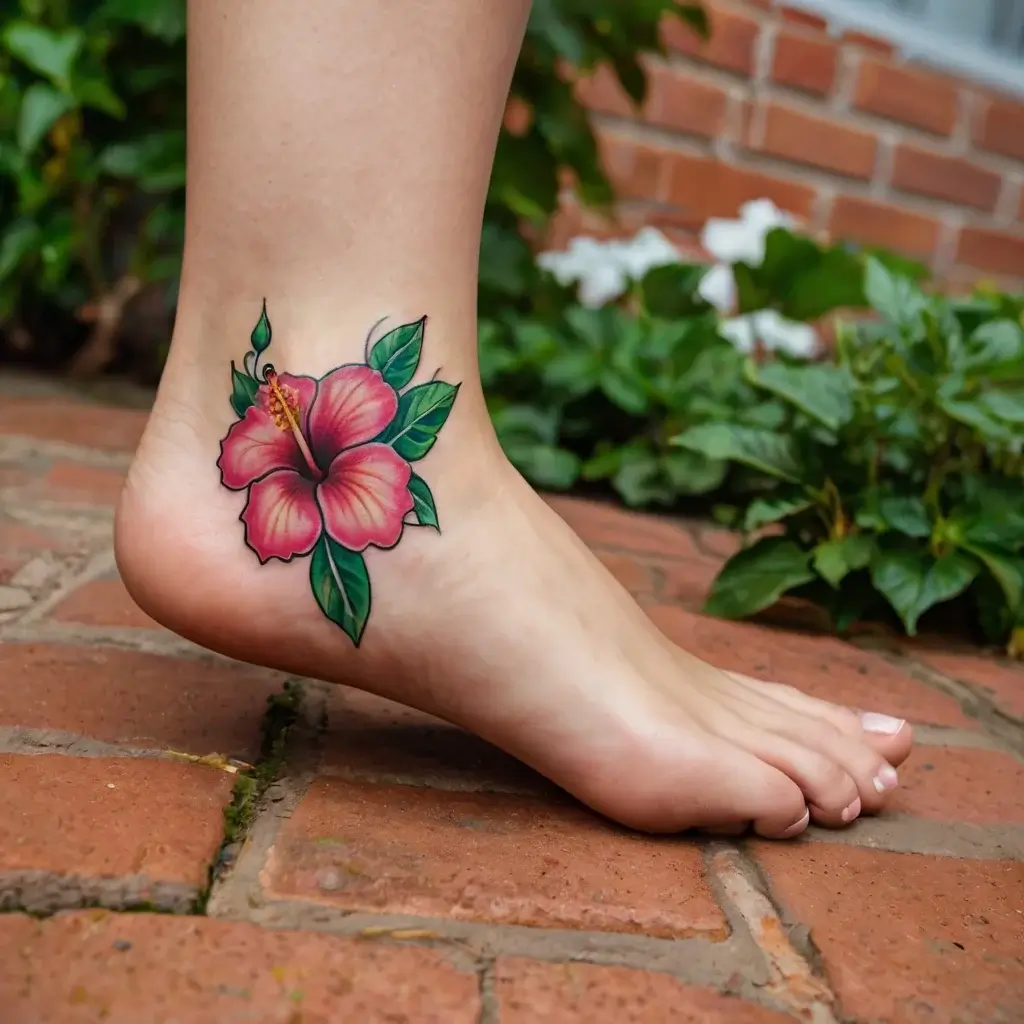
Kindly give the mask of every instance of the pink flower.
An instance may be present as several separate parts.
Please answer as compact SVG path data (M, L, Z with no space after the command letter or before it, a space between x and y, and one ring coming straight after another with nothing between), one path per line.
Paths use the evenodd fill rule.
M365 365L345 365L318 379L266 370L267 383L259 387L255 402L231 428L222 442L218 464L223 484L231 490L248 490L248 499L240 518L245 525L245 540L263 564L273 557L284 561L310 552L324 532L344 548L361 553L370 544L383 548L393 547L401 536L404 519L414 506L408 486L412 467L389 445L373 441L393 420L398 406L397 394L378 372Z

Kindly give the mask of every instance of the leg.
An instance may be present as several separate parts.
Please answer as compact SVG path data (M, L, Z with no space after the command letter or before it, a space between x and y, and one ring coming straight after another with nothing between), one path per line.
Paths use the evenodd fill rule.
M476 368L475 277L482 208L503 105L527 13L526 0L489 4L307 0L299 17L285 1L197 3L190 5L189 223L179 309L168 367L118 513L117 550L125 582L140 604L170 628L223 653L297 673L357 685L463 725L515 754L603 813L642 829L731 828L750 821L763 836L797 835L809 817L837 826L879 805L909 747L909 730L894 722L891 735L865 733L858 716L782 688L723 674L668 643L595 558L505 462L488 423ZM366 360L366 331L383 315L391 326L414 321L429 313L418 384L439 366L442 380L463 384L437 444L414 468L432 488L444 534L409 526L391 551L388 520L352 503L351 475L335 488L334 468L312 423L329 388L295 380ZM251 473L217 444L240 420L228 402L231 360L240 365L264 296L274 331L268 358L282 377L257 375L247 420L294 470L291 490L263 490L261 518L245 505ZM359 647L319 610L310 588L310 552L326 528L364 554L373 594L372 610ZM387 499L399 522L411 503L397 441L364 447L385 463ZM363 392L357 411L371 417L380 403ZM369 530L352 539L352 522Z

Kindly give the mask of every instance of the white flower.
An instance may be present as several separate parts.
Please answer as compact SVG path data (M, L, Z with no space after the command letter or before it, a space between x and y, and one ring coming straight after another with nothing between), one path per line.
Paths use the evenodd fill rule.
M732 267L727 264L716 264L705 274L698 286L698 293L703 299L720 312L727 313L735 307L737 295L736 285Z
M767 198L748 202L741 207L739 218L735 220L712 218L706 222L701 237L701 245L721 263L745 262L757 266L764 260L766 236L776 227L793 227L794 221L790 216L779 209Z
M781 351L796 357L809 358L818 351L818 336L814 328L807 324L788 320L774 310L762 310L753 313L723 321L719 327L720 333L744 354L752 352L758 340L768 351Z
M679 253L666 237L654 227L644 227L631 240L613 240L602 242L584 236L573 238L565 252L547 252L537 255L537 265L551 273L563 285L578 283L580 300L583 305L594 308L619 297L628 289L631 281L640 279L653 267L679 262Z

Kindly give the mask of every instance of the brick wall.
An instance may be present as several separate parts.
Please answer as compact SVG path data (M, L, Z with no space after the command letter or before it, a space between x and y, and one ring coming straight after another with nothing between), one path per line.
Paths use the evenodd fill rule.
M941 279L960 285L984 276L1018 287L1024 279L1024 100L998 95L986 87L904 62L887 43L856 32L836 38L820 18L764 0L706 0L714 30L707 44L676 22L665 26L668 59L649 62L650 92L642 112L632 108L609 74L600 73L580 83L580 96L593 112L607 168L622 199L616 231L631 232L642 223L653 223L684 244L693 240L707 216L733 216L744 201L764 196L803 218L814 231L899 250L928 261ZM569 201L554 230L558 239L597 226Z

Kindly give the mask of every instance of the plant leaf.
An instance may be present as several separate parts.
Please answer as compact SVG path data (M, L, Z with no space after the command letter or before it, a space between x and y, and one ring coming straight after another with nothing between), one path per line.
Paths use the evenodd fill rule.
M232 377L232 392L230 398L232 407L239 418L243 417L250 406L255 405L259 384L252 376L237 369L233 361L231 365Z
M706 494L720 487L728 471L728 463L722 460L714 460L696 452L683 450L661 455L659 462L660 466L672 487L678 494L691 495Z
M370 366L381 373L385 381L398 391L407 386L414 376L419 364L422 348L426 320L426 315L415 322L402 325L384 335L372 348L368 361Z
M417 525L434 527L439 533L440 531L436 507L432 493L425 480L415 473L410 476L409 489L414 501L413 513L416 517Z
M541 488L549 488L553 490L565 490L572 486L579 477L581 465L579 458L573 453L555 446L542 444L514 444L505 448L510 460L532 483Z
M1019 361L1024 355L1024 326L1009 319L983 321L972 333L969 340L964 364L967 369L976 371Z
M391 425L382 433L380 440L393 446L396 452L409 461L415 461L424 457L434 445L439 431L446 421L457 396L459 387L439 380L411 388L400 396L397 413Z
M79 28L56 31L43 26L23 21L9 22L4 32L4 43L8 51L37 73L60 85L69 82L72 68L85 40L84 32Z
M748 364L747 378L754 384L782 398L833 431L848 423L853 414L853 379L844 368L818 364L795 366L774 362L758 366L752 363Z
M799 496L797 497L780 497L758 498L751 502L746 511L743 521L743 532L752 532L766 525L776 522L803 511L811 507L812 501L808 498Z
M913 321L927 305L927 299L914 282L907 277L891 272L880 259L872 256L867 259L864 285L865 295L871 306L895 324L903 325Z
M964 543L963 548L981 560L1001 589L1004 595L1011 614L1016 615L1024 606L1024 557L1010 554L988 545L972 543Z
M932 529L932 523L922 499L914 496L887 496L879 500L878 512L886 526L909 537L922 538L930 536Z
M21 152L26 155L33 153L46 134L58 119L74 107L74 100L69 96L44 83L36 82L29 86L23 95L17 131L17 143Z
M950 552L937 559L926 553L907 551L879 551L871 561L871 576L875 588L883 594L900 617L909 635L914 637L919 618L928 609L961 593L973 582L981 568L977 560L959 551Z
M808 565L809 553L785 538L768 537L731 557L715 580L705 608L708 613L725 618L742 618L753 614L775 603L782 594L815 579Z
M257 353L261 353L269 347L272 337L272 331L270 322L267 315L266 302L264 299L260 317L250 336L252 349Z
M736 461L773 476L793 482L800 482L802 470L789 440L783 436L763 430L724 423L709 423L696 426L671 439L671 443L704 455L709 459Z
M310 584L317 603L326 617L340 627L358 647L369 616L371 605L370 581L362 554L344 549L324 533L314 548L310 563Z
M864 535L854 534L841 539L828 540L817 545L812 554L812 562L816 572L835 589L850 572L865 568L870 563L874 548L873 539Z
M990 390L980 396L979 401L986 410L997 418L1005 422L1015 424L1024 424L1024 392L1017 391L1013 392Z

